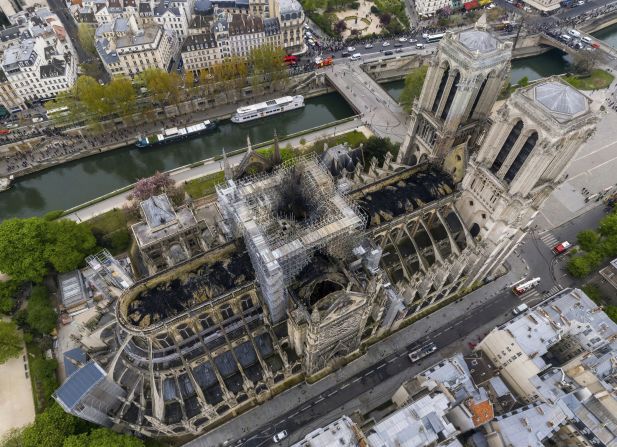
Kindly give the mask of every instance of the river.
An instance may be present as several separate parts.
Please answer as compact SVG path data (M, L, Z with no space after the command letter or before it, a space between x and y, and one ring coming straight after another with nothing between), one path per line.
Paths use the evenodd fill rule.
M229 151L246 146L247 134L254 144L272 139L275 127L279 137L318 126L353 115L353 111L340 95L333 93L306 100L305 108L266 119L238 125L227 120L222 122L216 132L193 139L146 149L131 147L122 148L67 163L17 179L11 190L0 193L0 219L41 215L49 211L67 209L129 184L156 171L163 171L188 164L220 154L223 148Z
M215 133L165 146L143 149L128 147L74 161L17 179L12 189L0 193L0 220L12 217L25 217L43 214L52 210L65 210L132 183L139 178L146 177L157 171L162 171L189 164L221 153L222 148L231 151L245 146L248 134L254 144L271 139L275 128L280 137L327 123L353 115L353 111L340 95L333 93L306 100L306 108L267 119L241 125L236 125L224 120ZM513 61L512 66L512 78L514 83L524 76L532 80L553 74L559 74L565 71L567 61L563 54L555 50L539 56ZM405 85L402 80L383 84L384 90L397 100Z
M613 48L617 48L617 23L594 33L593 32L593 36L598 39L613 47Z

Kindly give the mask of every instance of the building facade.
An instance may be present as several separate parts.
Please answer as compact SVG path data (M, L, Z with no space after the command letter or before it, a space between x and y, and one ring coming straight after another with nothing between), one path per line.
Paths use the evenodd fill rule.
M146 25L140 28L135 17L131 16L127 19L120 17L115 19L111 22L100 25L96 30L95 39L96 48L106 70L112 76L123 76L132 77L150 68L157 68L168 71L178 52L178 41L172 32L157 24Z

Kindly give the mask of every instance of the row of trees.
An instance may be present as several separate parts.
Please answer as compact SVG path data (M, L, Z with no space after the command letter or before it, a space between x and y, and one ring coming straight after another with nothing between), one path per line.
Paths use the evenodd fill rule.
M617 256L617 211L612 212L601 220L597 230L587 230L580 232L577 236L577 241L581 251L580 253L570 259L567 265L567 269L570 274L578 279L587 276L601 265L605 259Z
M153 104L157 106L173 105L190 99L221 93L227 93L264 82L284 82L288 76L288 69L284 62L284 51L279 48L265 45L251 51L247 58L233 56L214 66L209 70L202 70L197 77L193 72L187 72L184 77L175 72L170 72L155 68L148 69L136 76L134 80L122 77L113 78L110 83L103 85L91 76L81 75L72 88L59 94L55 101L51 101L46 104L48 110L64 107L68 108L68 114L55 114L59 124L85 121L89 124L95 124L106 118L132 116L137 112L147 113L152 110Z
M43 218L33 217L25 219L14 218L3 221L0 225L0 271L10 276L13 281L19 283L30 281L39 284L51 268L58 272L65 272L75 269L83 262L84 256L90 253L95 249L96 241L89 228L68 219L50 220Z

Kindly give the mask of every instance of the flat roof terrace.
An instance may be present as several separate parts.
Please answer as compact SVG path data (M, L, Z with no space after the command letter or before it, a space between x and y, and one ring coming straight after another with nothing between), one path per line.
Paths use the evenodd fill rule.
M254 271L245 247L236 243L230 243L206 253L202 256L175 267L171 270L163 272L136 284L121 297L117 309L118 320L126 326L144 329L171 318L200 304L214 299L246 285L254 280Z

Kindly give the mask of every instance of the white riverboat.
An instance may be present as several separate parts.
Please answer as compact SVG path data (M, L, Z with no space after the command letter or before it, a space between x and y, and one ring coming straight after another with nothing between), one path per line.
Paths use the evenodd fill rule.
M270 116L299 108L304 107L304 98L301 94L294 96L287 96L248 106L238 108L235 114L231 117L231 121L235 123L241 123Z
M139 138L136 144L137 148L145 148L155 145L166 144L178 140L193 137L207 132L217 128L217 122L215 121L207 120L190 126L179 128L175 127L163 129L161 133L149 135L149 136Z

